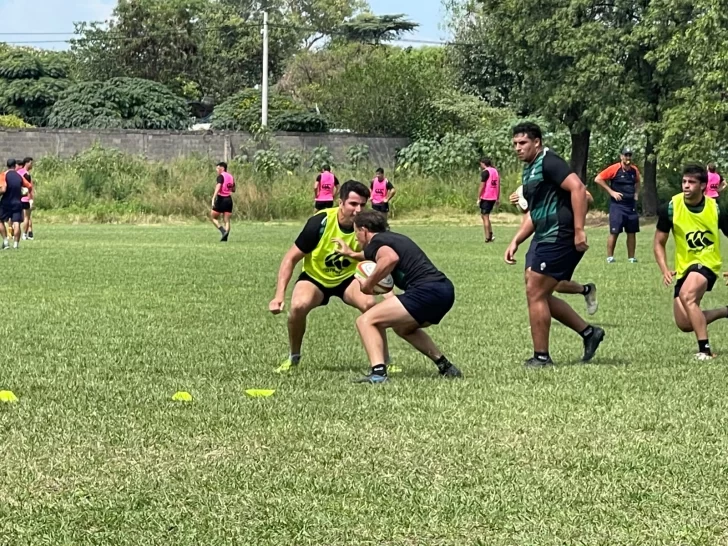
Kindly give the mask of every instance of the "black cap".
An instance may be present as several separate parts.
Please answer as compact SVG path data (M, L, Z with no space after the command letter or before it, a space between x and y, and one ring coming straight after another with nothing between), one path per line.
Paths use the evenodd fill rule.
M621 151L621 155L633 155L633 151L630 147L624 146Z

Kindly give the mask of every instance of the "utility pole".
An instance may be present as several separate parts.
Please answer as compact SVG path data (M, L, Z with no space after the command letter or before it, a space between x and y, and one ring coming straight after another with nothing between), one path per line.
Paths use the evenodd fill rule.
M268 63L269 65L268 56L269 58L268 49L268 13L266 10L263 14L263 27L262 31L263 37L263 64L262 87L262 115L261 124L263 127L267 127L268 121Z

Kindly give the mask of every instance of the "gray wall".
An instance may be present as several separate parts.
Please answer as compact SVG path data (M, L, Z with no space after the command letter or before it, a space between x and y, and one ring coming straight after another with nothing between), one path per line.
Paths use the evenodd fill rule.
M38 158L50 155L68 157L85 150L97 143L105 147L113 147L129 153L142 155L151 160L168 160L183 156L198 155L217 161L230 159L240 153L241 147L250 145L251 136L245 133L225 132L186 132L115 130L62 130L28 129L21 130L3 129L0 133L0 158L27 156ZM364 144L369 146L370 159L375 165L392 166L397 149L407 146L408 139L332 133L322 134L290 133L277 133L276 138L282 151L299 150L305 157L315 146L324 145L331 151L337 161L345 162L347 150L351 145Z

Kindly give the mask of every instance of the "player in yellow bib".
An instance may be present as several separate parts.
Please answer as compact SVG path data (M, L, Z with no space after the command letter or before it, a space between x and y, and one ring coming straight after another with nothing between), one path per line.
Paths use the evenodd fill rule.
M695 332L698 342L698 352L695 356L699 360L709 360L714 357L709 342L707 325L718 319L728 317L728 306L702 312L700 305L705 292L712 290L722 267L719 230L728 236L728 215L721 210L715 200L704 195L708 180L707 170L699 165L686 165L683 171L682 193L674 196L669 203L660 208L654 242L654 255L663 275L665 286L672 284L673 278L677 279L674 291L674 318L679 329L685 332ZM666 259L666 245L671 231L675 241L675 272L668 267Z
M309 219L293 245L283 257L279 270L275 296L268 306L273 315L283 312L286 291L297 263L303 260L303 267L292 294L288 319L289 346L290 350L289 356L277 369L278 373L286 372L300 363L302 342L305 333L307 316L314 308L327 305L332 296L338 297L347 304L364 312L376 304L374 297L363 293L358 282L353 282L357 262L338 253L334 239L344 240L351 247L360 250L353 225L354 217L365 207L370 196L370 190L362 183L351 180L342 185L339 195L339 207L321 210Z

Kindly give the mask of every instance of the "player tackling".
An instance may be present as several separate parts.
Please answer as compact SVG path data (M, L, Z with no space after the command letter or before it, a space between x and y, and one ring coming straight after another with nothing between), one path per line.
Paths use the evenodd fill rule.
M683 168L682 193L676 195L659 210L654 243L654 255L663 275L663 282L667 286L676 278L673 309L676 325L684 332L695 332L698 344L698 353L694 356L699 360L709 360L714 358L709 341L707 325L718 319L728 317L728 306L702 312L700 305L705 293L712 290L722 266L719 230L728 236L728 215L720 209L716 201L704 195L708 180L708 173L701 165L688 165ZM669 270L666 260L666 245L671 231L675 241L675 271Z
M434 362L442 377L461 377L461 373L442 353L423 329L434 324L439 324L455 303L455 291L452 282L434 266L422 249L405 235L390 232L386 217L378 211L364 210L354 217L356 240L364 251L353 251L346 240L337 239L338 252L357 261L369 260L376 262L376 267L367 279L361 283L361 292L371 295L375 286L391 273L395 283L404 293L394 296L390 295L357 318L356 325L370 362L370 373L357 381L361 383L382 383L387 381L386 346L385 330L389 328Z

